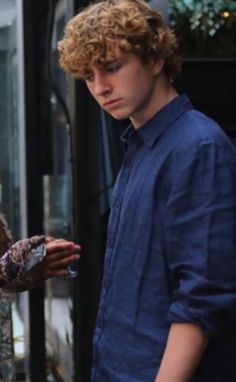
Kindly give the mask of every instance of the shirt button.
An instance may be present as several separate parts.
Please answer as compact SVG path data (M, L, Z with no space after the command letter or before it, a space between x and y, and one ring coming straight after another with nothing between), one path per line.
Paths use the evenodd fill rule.
M117 208L120 206L120 199L116 199L114 202L114 207Z
M107 246L108 248L112 248L113 244L113 239L112 238L108 238L107 242Z

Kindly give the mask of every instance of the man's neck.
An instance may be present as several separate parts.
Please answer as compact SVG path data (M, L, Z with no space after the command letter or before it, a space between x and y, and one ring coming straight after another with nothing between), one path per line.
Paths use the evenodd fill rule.
M179 95L176 90L167 78L164 72L161 72L156 78L155 84L151 101L144 113L141 113L134 116L134 118L130 118L131 122L135 129L137 129L144 125L150 119L160 110L175 98Z

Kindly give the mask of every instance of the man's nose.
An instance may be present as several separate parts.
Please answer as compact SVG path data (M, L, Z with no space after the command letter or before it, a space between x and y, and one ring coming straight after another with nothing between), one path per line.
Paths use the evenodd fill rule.
M95 74L94 79L94 92L96 96L100 96L105 94L109 92L111 88L111 85L108 79L105 75L98 73L100 74Z

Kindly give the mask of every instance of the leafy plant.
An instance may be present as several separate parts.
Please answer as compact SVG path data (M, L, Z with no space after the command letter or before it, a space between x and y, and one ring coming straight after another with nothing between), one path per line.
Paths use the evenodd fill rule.
M232 0L173 0L170 2L169 17L171 26L179 37L179 39L184 51L188 48L191 52L194 49L205 54L208 53L219 55L223 55L225 54L236 55L235 34L236 36L236 2Z

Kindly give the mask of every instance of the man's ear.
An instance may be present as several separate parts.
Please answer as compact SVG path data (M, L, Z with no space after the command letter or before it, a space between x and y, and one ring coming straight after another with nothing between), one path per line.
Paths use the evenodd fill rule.
M153 71L154 75L155 75L159 74L162 70L164 66L165 62L165 60L160 58L158 60L157 58L154 62L153 60Z

